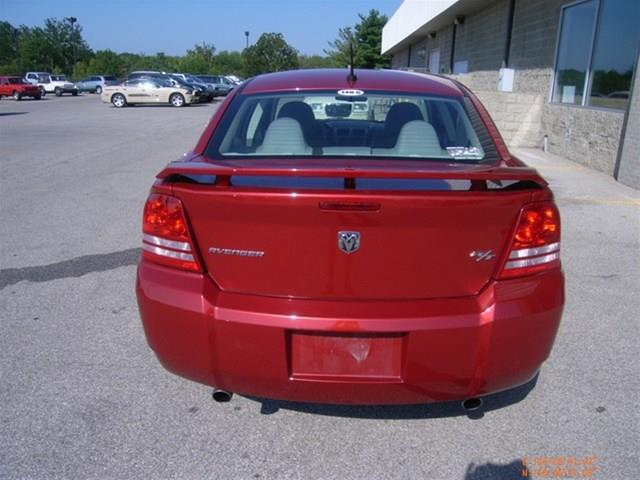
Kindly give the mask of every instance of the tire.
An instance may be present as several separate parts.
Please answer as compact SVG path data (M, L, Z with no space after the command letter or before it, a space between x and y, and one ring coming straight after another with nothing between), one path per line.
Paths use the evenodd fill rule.
M62 89L60 87L56 87L54 91L54 92L57 97L61 97L63 93Z
M18 101L22 100L22 94L19 92L14 90L13 95L14 100Z
M40 100L42 97L43 96L40 93L36 94L33 98L36 100Z
M95 93L99 95L101 95L102 91L102 87L101 86L97 86L95 90Z
M183 107L185 104L185 99L183 95L179 93L174 93L170 95L169 100L170 104L175 107Z
M78 91L76 90L72 92L72 96L78 96Z
M127 106L127 102L125 96L119 93L115 93L111 98L111 102L113 106L117 108L121 108Z
M46 94L46 92L43 87L39 87L40 89L40 93L41 97L44 97Z

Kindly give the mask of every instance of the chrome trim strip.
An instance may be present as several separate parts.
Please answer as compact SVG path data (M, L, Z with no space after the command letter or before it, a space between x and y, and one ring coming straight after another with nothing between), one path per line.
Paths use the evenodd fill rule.
M179 242L175 241L167 240L161 237L154 236L146 234L143 234L143 241L159 246L166 247L187 252L191 251L190 243L186 242Z
M187 253L183 253L165 249L144 243L143 244L143 249L151 253L158 255L185 261L194 261L193 255Z
M553 253L539 257L523 259L524 260L515 260L507 262L504 268L506 269L523 268L542 264L551 262L555 260L559 259L559 252L555 252Z
M544 246L535 248L512 250L509 256L509 259L516 259L528 257L531 257L548 253L558 250L560 246L559 242L558 242Z

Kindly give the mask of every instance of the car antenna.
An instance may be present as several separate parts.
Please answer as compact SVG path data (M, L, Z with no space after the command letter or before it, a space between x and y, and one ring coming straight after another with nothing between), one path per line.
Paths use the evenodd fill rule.
M354 54L353 43L350 43L350 56L349 73L347 79L348 83L354 83L357 79L357 77L354 71Z

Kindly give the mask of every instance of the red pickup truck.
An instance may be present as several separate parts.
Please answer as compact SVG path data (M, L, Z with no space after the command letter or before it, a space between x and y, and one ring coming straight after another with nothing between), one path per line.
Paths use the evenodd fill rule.
M564 282L560 259L560 218L550 188L537 172L510 154L485 108L464 85L439 76L393 71L308 70L261 75L236 87L218 109L193 152L166 167L157 177L143 212L142 256L137 273L137 298L147 339L162 364L174 373L215 387L214 399L227 401L233 393L305 402L399 404L461 400L466 408L478 408L481 396L519 386L535 376L550 353L564 306Z
M6 96L7 97L12 97L18 101L25 97L31 97L39 101L42 95L40 89L36 86L30 84L18 76L0 76L0 97Z

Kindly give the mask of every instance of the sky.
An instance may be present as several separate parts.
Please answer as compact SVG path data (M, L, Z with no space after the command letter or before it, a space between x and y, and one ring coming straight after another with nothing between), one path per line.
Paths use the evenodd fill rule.
M214 44L217 50L242 50L245 45L245 30L250 32L249 41L253 44L263 32L282 32L287 42L304 54L322 54L328 43L337 37L339 28L354 25L358 20L358 13L365 13L374 8L390 17L403 1L399 0L126 0L0 0L0 20L5 20L14 25L40 26L47 17L76 17L83 30L83 36L93 50L110 49L114 51L153 54L163 52L168 55L181 55L195 44L205 42Z

